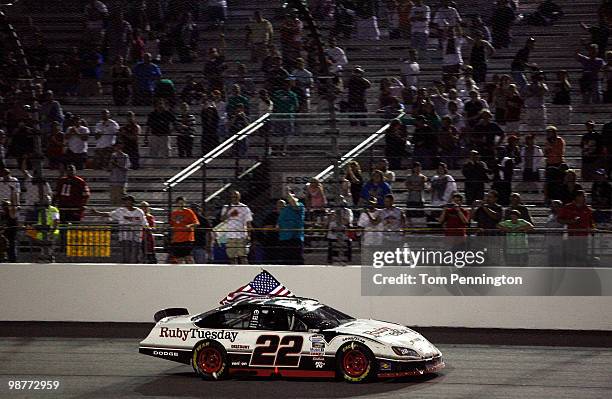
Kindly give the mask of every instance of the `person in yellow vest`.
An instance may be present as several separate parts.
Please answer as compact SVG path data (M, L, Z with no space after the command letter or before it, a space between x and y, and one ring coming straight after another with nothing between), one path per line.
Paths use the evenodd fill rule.
M37 211L37 224L28 229L29 235L34 240L34 245L40 247L40 252L38 257L38 261L45 262L53 262L54 258L53 254L54 250L54 246L59 237L60 233L58 226L59 224L60 216L59 209L51 204L51 198L48 194L43 197L42 206ZM48 247L48 253L45 253L44 248Z

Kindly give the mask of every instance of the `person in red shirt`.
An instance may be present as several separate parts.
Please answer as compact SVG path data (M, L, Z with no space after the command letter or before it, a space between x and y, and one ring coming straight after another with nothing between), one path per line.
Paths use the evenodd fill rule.
M559 210L558 217L558 221L563 224L567 225L568 233L568 239L565 246L566 248L565 258L567 263L566 266L586 266L588 263L588 247L589 239L588 237L591 233L594 227L593 215L592 210L586 203L586 193L582 190L577 190L574 201L564 206Z
M192 252L195 241L195 229L199 224L198 218L192 210L186 207L185 200L183 197L177 197L176 202L177 208L171 213L170 222L172 229L172 237L171 244L170 263L194 263Z
M76 168L73 164L69 164L66 170L66 176L61 177L58 181L54 198L54 202L60 210L60 223L81 221L86 206L90 196L90 189L84 179L76 175Z
M452 196L451 203L446 206L438 220L444 227L444 233L446 237L450 237L452 247L454 248L465 244L467 236L467 227L469 226L470 214L469 210L462 207L464 199L464 195L456 193Z

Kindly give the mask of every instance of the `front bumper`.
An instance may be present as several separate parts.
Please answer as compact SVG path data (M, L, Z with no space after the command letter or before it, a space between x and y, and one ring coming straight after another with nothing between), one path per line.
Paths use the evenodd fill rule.
M378 372L377 376L380 378L394 378L410 376L417 376L434 373L438 372L446 366L441 355L439 355L432 358L415 361L402 361L382 359L378 359Z

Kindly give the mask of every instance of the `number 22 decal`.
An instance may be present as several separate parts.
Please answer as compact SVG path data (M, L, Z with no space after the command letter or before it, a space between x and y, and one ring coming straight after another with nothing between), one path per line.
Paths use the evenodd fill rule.
M281 339L278 335L260 335L257 340L255 348L252 355L250 365L253 366L270 366L295 367L299 366L300 354L303 342L303 337L299 336L285 336Z

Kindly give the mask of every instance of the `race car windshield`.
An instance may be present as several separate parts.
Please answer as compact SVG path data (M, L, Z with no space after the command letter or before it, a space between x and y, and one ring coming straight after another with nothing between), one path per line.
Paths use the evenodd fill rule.
M354 320L356 319L328 306L323 305L314 309L310 308L300 310L296 313L302 321L311 329L325 329L334 328Z

